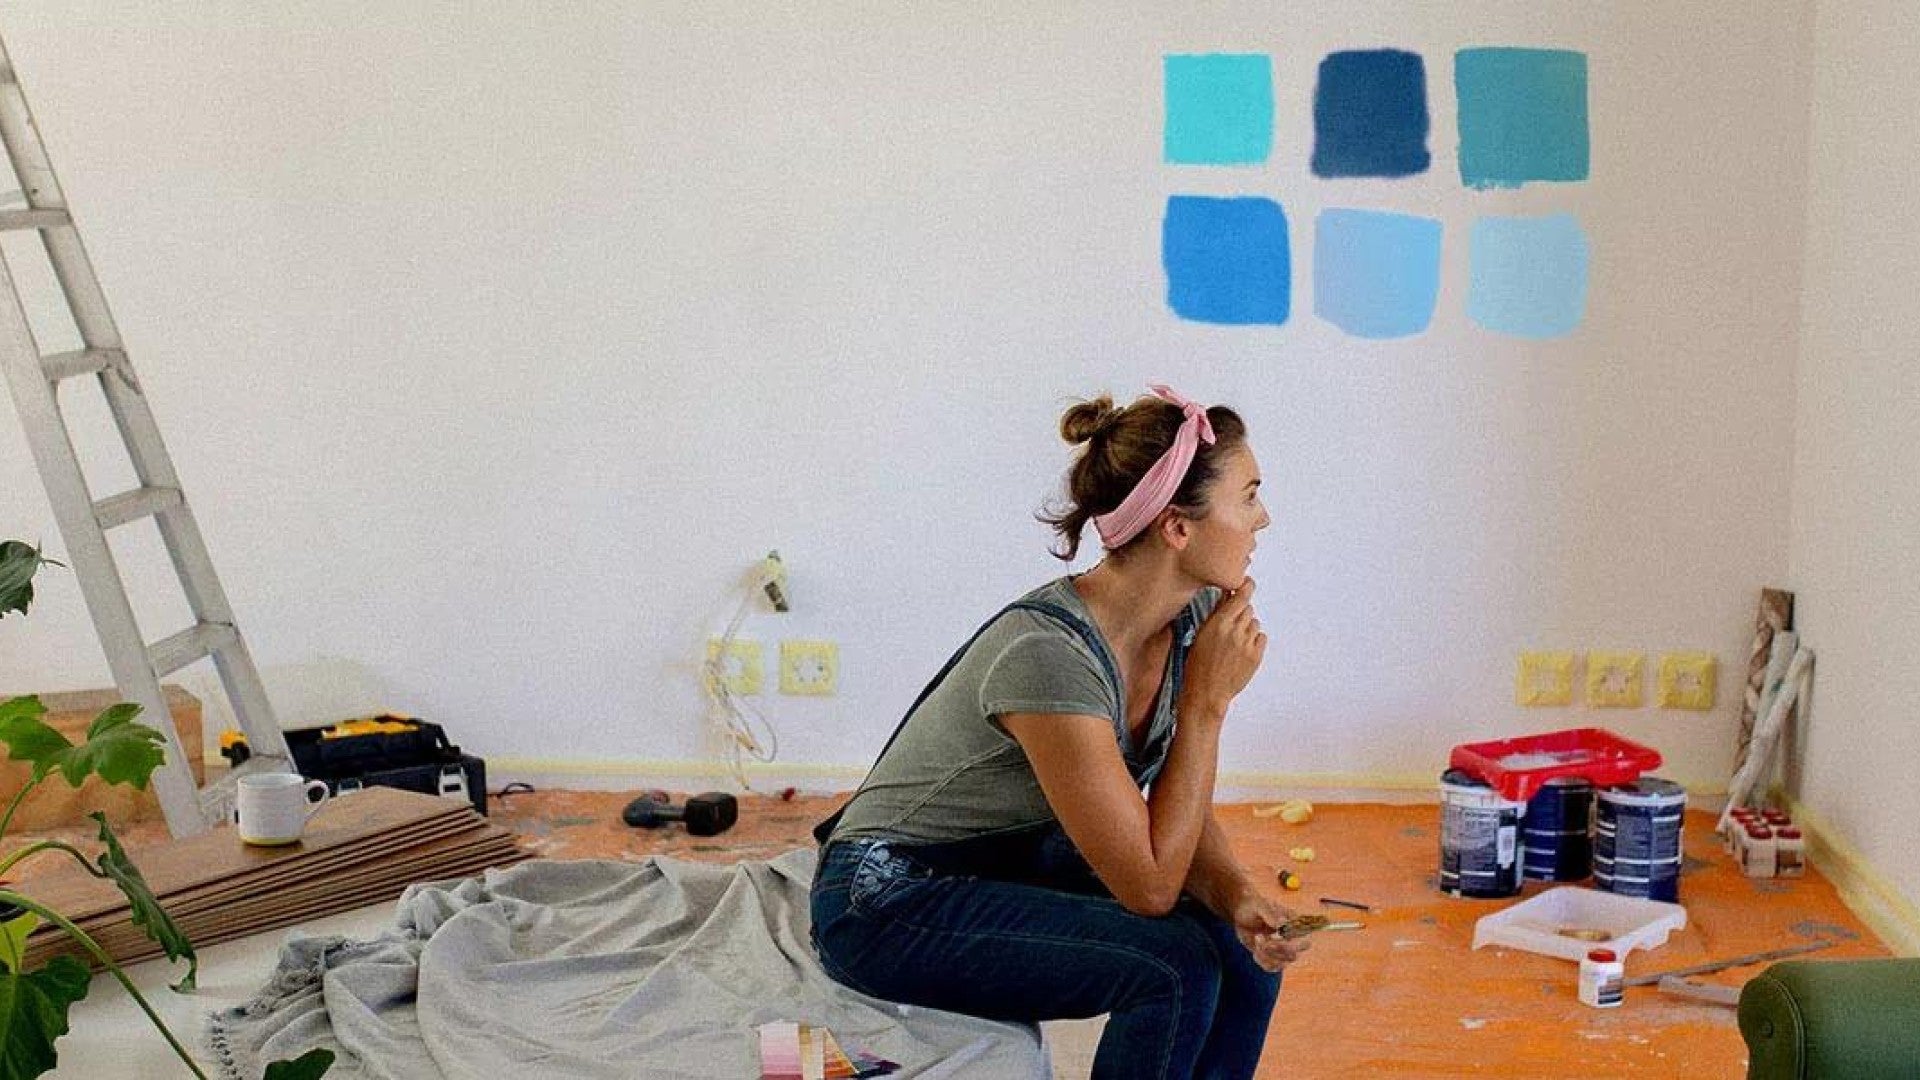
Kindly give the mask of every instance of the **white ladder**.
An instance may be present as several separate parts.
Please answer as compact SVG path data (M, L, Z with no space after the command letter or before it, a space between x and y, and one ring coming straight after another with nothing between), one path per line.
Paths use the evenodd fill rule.
M287 746L140 386L51 166L4 43L0 43L0 136L26 199L27 209L0 210L0 230L37 230L85 347L46 356L39 351L15 277L0 250L0 362L120 697L141 707L140 721L165 735L165 762L152 779L169 831L176 837L198 835L231 813L233 785L242 771L293 770ZM252 754L244 767L201 792L176 731L159 680L210 656ZM149 646L139 628L105 530L154 518L195 619L193 625ZM57 401L59 383L92 375L104 394L139 483L133 490L94 500Z

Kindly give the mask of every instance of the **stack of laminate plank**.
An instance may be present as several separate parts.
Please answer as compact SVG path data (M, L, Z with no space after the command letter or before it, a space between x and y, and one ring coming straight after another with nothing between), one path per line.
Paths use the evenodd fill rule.
M128 854L167 913L197 947L393 899L412 883L464 877L528 858L511 832L491 824L464 801L382 787L370 787L326 801L314 812L301 842L279 847L247 846L228 825L198 837L129 849ZM127 964L162 955L161 947L132 922L132 908L115 883L90 877L72 866L28 878L18 890L73 920L119 962ZM63 953L92 961L70 937L56 927L42 925L27 939L28 969Z

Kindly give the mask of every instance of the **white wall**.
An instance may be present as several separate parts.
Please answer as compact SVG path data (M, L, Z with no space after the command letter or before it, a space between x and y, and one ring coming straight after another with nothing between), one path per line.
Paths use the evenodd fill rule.
M821 636L842 643L842 693L829 701L767 696L785 765L854 776L949 649L1001 601L1058 571L1033 516L1068 462L1053 425L1070 397L1167 378L1250 419L1276 522L1254 561L1274 645L1227 739L1228 768L1270 781L1431 785L1453 743L1595 723L1661 747L1667 775L1711 790L1730 772L1737 685L1758 590L1786 575L1810 20L1733 4L1131 5L573 4L148 4L11 2L4 32L250 641L289 720L306 723L379 703L444 722L470 750L513 765L712 761L692 666L756 557L775 546L789 559L794 613L750 619L756 637ZM1574 47L1590 54L1594 165L1589 183L1474 193L1456 175L1452 51L1490 43ZM1278 330L1183 324L1164 305L1157 232L1169 193L1277 196L1295 224L1295 320ZM1410 210L1447 224L1440 309L1426 336L1384 344L1349 338L1311 316L1312 218L1331 205ZM1321 181L1307 174L1314 68L1328 50L1383 46L1416 49L1428 62L1434 169L1407 181ZM1463 235L1478 214L1575 211L1593 242L1592 304L1583 329L1557 342L1505 340L1466 322ZM1281 127L1270 166L1213 171L1160 164L1162 54L1212 50L1272 52ZM1514 707L1514 655L1524 648L1708 649L1722 658L1721 706L1711 713ZM71 579L51 575L32 620L0 624L0 686L40 689L103 683L106 673ZM0 532L58 539L14 419L0 411ZM135 586L172 587L152 546L131 555ZM148 605L155 638L186 621L172 598Z
M1796 592L1796 623L1818 654L1814 705L1806 718L1798 766L1790 775L1797 796L1883 878L1880 898L1908 936L1905 949L1920 952L1920 862L1913 857L1914 822L1920 814L1920 726L1914 719L1920 697L1920 471L1920 380L1911 345L1920 327L1912 296L1920 284L1920 256L1903 227L1920 192L1913 176L1920 165L1920 86L1910 75L1911 58L1920 46L1920 20L1909 5L1894 3L1821 4L1816 33L1805 280L1803 356L1799 365L1790 579Z

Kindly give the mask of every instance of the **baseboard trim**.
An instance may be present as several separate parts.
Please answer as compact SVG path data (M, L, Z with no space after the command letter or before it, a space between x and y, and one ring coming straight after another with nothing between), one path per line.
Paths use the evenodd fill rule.
M1838 837L1817 812L1791 797L1786 799L1788 812L1805 828L1810 857L1822 874L1834 885L1843 902L1898 956L1920 956L1920 907L1911 902L1853 846Z
M684 790L720 788L735 789L740 786L729 764L715 760L596 760L513 757L487 758L488 785L495 790L515 781L535 786L577 790L627 790L649 788ZM866 767L801 763L773 763L747 762L741 767L750 791L776 791L789 787L811 794L827 794L851 790L865 777Z
M496 789L515 780L543 787L601 790L664 788L671 790L739 786L728 764L715 760L598 760L503 757L486 759L490 784ZM1281 798L1302 797L1331 803L1350 802L1418 803L1438 801L1438 774L1335 773L1288 773L1254 770L1222 770L1216 786L1216 802L1270 802ZM856 787L866 774L866 765L749 762L742 767L750 791L775 791L789 787L811 794L841 793ZM1725 787L1683 783L1695 805L1718 811Z

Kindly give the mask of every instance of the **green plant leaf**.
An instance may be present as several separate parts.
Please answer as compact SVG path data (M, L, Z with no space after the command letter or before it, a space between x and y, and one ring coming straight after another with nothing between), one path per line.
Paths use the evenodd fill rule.
M269 1064L265 1071L263 1080L315 1080L326 1073L335 1060L334 1052L326 1049L314 1049L291 1061L282 1061Z
M15 697L0 703L0 742L6 745L8 755L12 760L29 764L33 769L32 781L36 782L52 772L73 745L65 736L41 720L47 710L36 696Z
M24 965L26 939L42 921L39 916L11 903L0 903L0 966L11 972L18 972Z
M72 1004L86 997L91 978L87 966L72 956L57 956L39 971L23 975L12 972L0 972L0 1078L33 1078L53 1069L58 1057L53 1044L68 1031L68 1010Z
M36 696L13 698L0 704L0 742L5 742L10 758L33 765L35 781L58 769L70 785L77 787L90 775L98 775L107 782L145 788L153 771L164 762L164 735L136 721L141 706L128 703L117 704L100 713L89 727L86 740L77 746L41 719L47 711Z
M92 773L109 783L123 783L144 790L153 771L164 762L164 735L134 720L142 708L129 702L112 706L99 714L90 726L84 743L60 754L59 765L69 784L77 787Z
M99 838L107 849L96 859L98 867L116 883L129 900L132 921L160 945L169 960L187 959L189 966L186 976L171 988L186 994L194 990L197 977L197 957L190 941L161 906L138 869L127 856L102 813L94 812L87 815L99 825Z
M12 612L26 613L33 598L32 578L42 562L51 562L42 557L38 549L19 541L0 541L0 619Z

